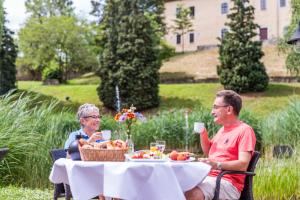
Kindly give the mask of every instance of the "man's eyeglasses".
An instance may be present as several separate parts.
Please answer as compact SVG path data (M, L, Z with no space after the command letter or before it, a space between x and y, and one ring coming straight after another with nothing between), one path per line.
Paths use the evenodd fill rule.
M213 105L212 109L218 109L222 107L227 107L231 105Z
M82 118L87 118L100 119L102 117L99 115L92 115L90 116L85 116Z

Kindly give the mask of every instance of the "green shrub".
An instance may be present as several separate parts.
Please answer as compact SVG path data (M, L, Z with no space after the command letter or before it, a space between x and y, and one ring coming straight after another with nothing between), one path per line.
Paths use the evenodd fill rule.
M61 83L63 80L63 73L61 69L60 70L58 66L56 65L58 64L52 64L52 66L44 69L42 73L42 78L43 80L52 79L56 79Z
M160 44L159 59L162 60L167 60L171 57L175 55L175 47L174 47L169 44L164 40L162 40L161 39Z

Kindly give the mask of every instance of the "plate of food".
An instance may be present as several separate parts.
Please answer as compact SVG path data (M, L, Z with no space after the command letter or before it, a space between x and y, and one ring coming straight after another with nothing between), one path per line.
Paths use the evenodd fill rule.
M195 157L189 157L188 159L184 160L175 160L169 159L170 162L175 162L182 163L195 161Z
M175 150L173 150L169 155L169 161L176 162L190 162L195 161L195 157L193 157L194 155L193 153L187 152L178 152Z
M140 150L142 151L137 151L131 154L126 154L125 157L126 157L128 161L137 162L164 162L168 161L168 159L164 157L162 158L154 154L147 150Z

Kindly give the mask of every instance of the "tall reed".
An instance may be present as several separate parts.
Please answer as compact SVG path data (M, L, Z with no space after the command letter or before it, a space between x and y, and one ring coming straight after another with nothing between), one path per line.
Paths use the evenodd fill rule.
M12 183L35 187L44 187L49 185L48 177L50 172L51 162L49 154L49 149L61 147L67 136L70 131L75 129L78 125L73 115L63 108L57 107L58 102L53 101L48 103L38 102L38 96L19 94L4 96L0 102L0 111L3 115L0 115L0 147L9 147L9 152L5 158L0 164L0 168L1 184Z

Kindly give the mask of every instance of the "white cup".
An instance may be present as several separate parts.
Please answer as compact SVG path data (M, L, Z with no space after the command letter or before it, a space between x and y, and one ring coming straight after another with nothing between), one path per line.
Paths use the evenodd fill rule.
M103 130L101 131L102 137L102 139L105 140L110 140L111 136L111 130Z
M205 127L203 122L195 122L194 125L194 133L198 133L196 134L202 133Z

